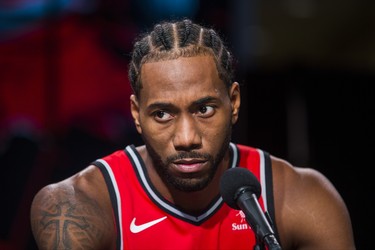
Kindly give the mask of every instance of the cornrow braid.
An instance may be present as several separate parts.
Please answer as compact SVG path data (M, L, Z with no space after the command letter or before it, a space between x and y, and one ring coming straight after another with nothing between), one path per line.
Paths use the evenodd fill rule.
M212 29L207 28L197 24L188 19L174 22L163 22L155 25L152 31L144 34L135 42L133 50L131 54L131 60L129 66L129 80L134 93L138 97L142 87L141 78L141 68L144 63L175 59L182 57L189 57L201 55L211 55L215 60L220 77L229 89L233 81L233 60L231 52L228 50L220 36Z
M180 47L184 47L187 42L190 36L191 31L192 27L192 22L190 20L186 19L184 20L183 21L183 27L181 24L181 28L177 31L179 31L178 35L184 39L181 39Z

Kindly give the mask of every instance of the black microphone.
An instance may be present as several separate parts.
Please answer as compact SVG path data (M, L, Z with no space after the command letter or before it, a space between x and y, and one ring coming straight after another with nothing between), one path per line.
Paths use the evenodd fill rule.
M238 210L242 210L246 217L246 220L250 225L256 236L259 245L260 244L267 245L269 250L282 250L275 236L272 228L258 202L261 192L261 187L257 178L247 169L239 167L226 170L221 178L220 185L220 193L225 203L232 208Z

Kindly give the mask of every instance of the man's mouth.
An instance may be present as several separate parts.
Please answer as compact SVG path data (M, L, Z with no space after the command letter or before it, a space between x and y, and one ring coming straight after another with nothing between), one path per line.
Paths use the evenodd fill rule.
M202 159L183 159L175 161L173 163L177 171L185 173L192 173L202 171L202 170L206 165L207 161Z

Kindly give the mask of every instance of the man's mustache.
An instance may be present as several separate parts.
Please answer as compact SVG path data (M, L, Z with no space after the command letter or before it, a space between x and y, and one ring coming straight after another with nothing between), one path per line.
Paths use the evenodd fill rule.
M192 152L180 152L177 154L167 157L167 162L169 163L173 162L177 160L180 160L190 158L198 158L203 160L207 160L208 161L212 159L212 156L208 154L204 153L200 153L195 151L190 151Z

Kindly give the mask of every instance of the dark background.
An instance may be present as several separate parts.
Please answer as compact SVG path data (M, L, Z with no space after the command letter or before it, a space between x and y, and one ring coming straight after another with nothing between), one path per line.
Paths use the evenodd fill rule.
M0 160L1 172L0 249L36 249L30 230L29 211L32 198L42 186L63 179L84 168L92 161L130 143L141 144L129 115L129 89L127 77L128 53L137 34L151 27L154 22L167 18L188 17L219 30L238 60L236 76L241 85L242 103L239 122L235 127L232 141L259 147L296 165L318 169L331 180L347 204L352 220L357 249L371 249L374 214L372 210L374 183L372 179L375 131L375 90L373 86L375 78L375 2L368 0L354 1L338 1L291 0L275 1L227 0L216 1L192 0L165 1L149 0L91 0L42 1L30 0L2 0L0 4Z

